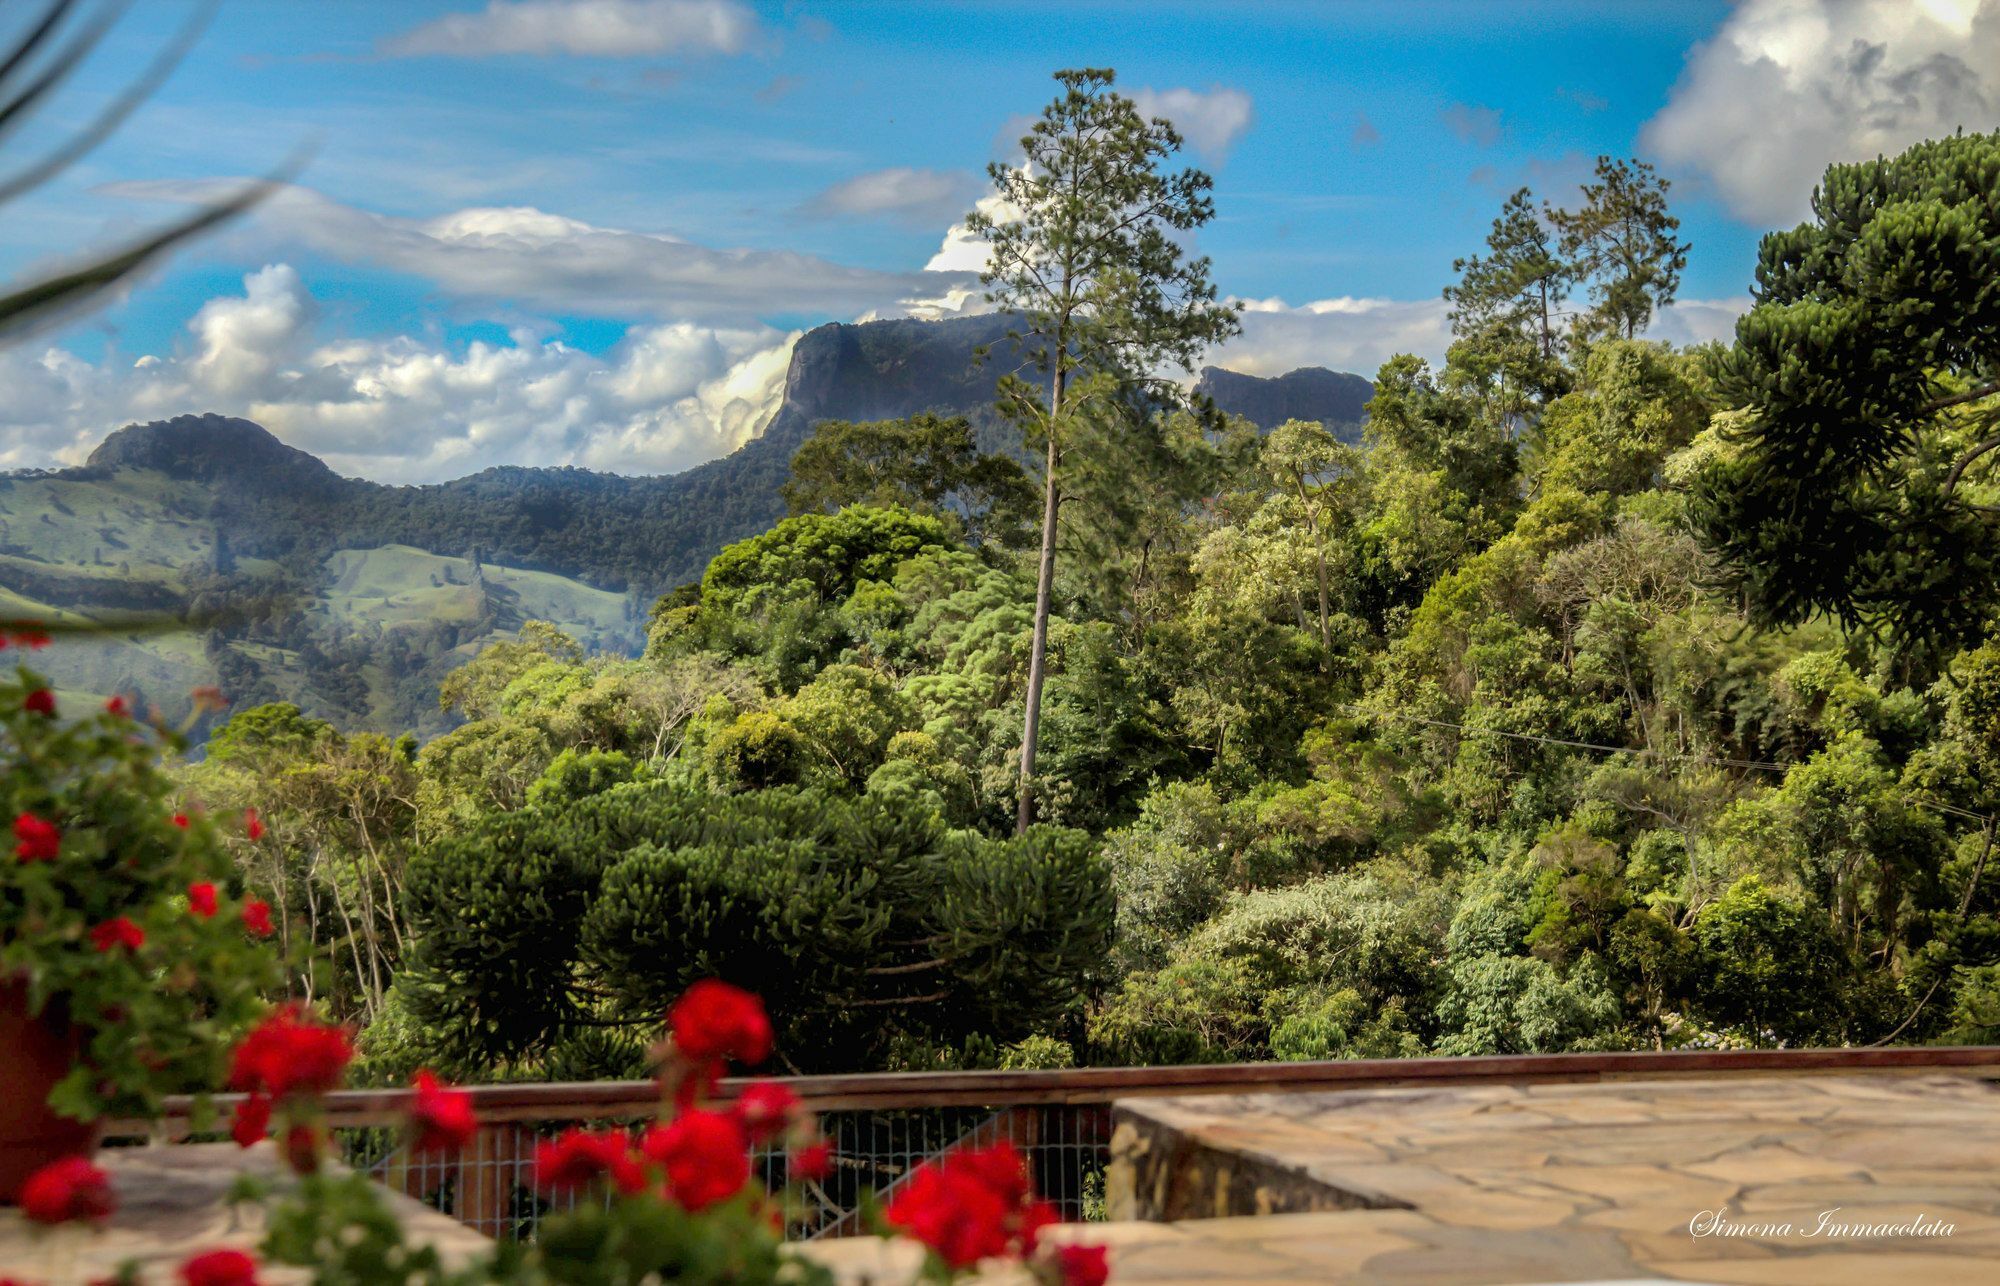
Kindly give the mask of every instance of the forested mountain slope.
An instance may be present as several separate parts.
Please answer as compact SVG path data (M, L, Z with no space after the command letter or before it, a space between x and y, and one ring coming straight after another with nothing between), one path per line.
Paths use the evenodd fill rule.
M780 409L764 432L729 455L674 476L636 477L571 468L500 467L438 485L392 486L344 477L250 421L210 414L182 416L113 431L80 468L0 476L0 613L59 620L114 612L197 613L282 597L276 611L217 623L196 635L135 635L67 649L54 677L79 692L137 694L179 714L191 686L221 682L241 699L288 699L344 727L438 729L445 725L432 695L442 670L527 619L551 619L591 648L628 653L640 645L644 610L659 593L697 578L714 552L780 519L790 456L822 419L868 421L934 410L966 415L990 446L1006 446L1010 432L993 410L995 380L1023 364L1006 338L1007 318L981 316L938 322L903 320L821 326L798 340ZM1224 409L1298 405L1294 372L1281 399L1253 377L1235 376L1216 398ZM370 576L366 601L339 587L366 553ZM1317 373L1343 383L1341 413L1354 412L1353 377Z

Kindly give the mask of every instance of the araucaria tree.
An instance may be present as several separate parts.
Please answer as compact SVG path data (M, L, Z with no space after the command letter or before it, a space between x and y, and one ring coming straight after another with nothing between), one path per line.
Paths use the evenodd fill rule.
M1044 365L1048 391L1017 377L1001 381L1002 407L1045 454L1044 497L1038 578L1019 772L1018 830L1025 831L1034 817L1034 777L1060 514L1064 498L1064 454L1085 419L1131 423L1181 396L1177 385L1155 374L1171 364L1190 371L1205 348L1237 332L1237 307L1218 301L1206 258L1185 258L1176 234L1202 226L1213 216L1210 176L1192 168L1170 173L1161 168L1179 150L1182 140L1168 120L1143 118L1132 101L1112 91L1116 74L1107 68L1058 71L1063 91L1022 140L1024 162L988 168L1000 201L995 213L973 212L967 226L992 246L983 278L988 300L1018 317L1018 334Z

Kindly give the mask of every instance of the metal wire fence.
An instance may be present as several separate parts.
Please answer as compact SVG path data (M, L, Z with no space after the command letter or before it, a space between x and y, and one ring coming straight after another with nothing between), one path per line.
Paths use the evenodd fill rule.
M823 1135L832 1146L832 1162L825 1177L803 1184L800 1203L791 1211L786 1231L795 1241L868 1232L863 1215L867 1201L886 1204L917 1166L959 1149L1010 1139L1026 1160L1037 1191L1057 1207L1065 1221L1102 1217L1101 1195L1109 1144L1110 1108L1104 1103L1015 1106L1007 1108L951 1107L834 1110L818 1114ZM494 1238L533 1239L542 1218L590 1197L538 1194L533 1183L535 1145L580 1122L573 1120L508 1122L486 1126L456 1155L412 1155L389 1129L363 1127L335 1131L350 1165ZM753 1174L775 1193L786 1185L788 1163L783 1150L764 1148L753 1156ZM591 1121L637 1129L641 1122Z

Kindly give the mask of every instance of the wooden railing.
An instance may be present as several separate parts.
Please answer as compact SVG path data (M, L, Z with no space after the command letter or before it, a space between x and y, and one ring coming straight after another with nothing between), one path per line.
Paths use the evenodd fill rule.
M1448 1085L1559 1083L1784 1075L1953 1073L2000 1079L2000 1047L1641 1052L1048 1070L826 1075L783 1078L835 1143L836 1173L813 1189L812 1211L790 1231L798 1237L837 1236L857 1231L862 1193L892 1194L919 1162L955 1148L1003 1137L1014 1141L1035 1169L1038 1186L1070 1218L1083 1217L1108 1159L1113 1101L1143 1096L1408 1089ZM482 1085L470 1089L481 1125L471 1143L454 1156L409 1157L382 1128L399 1124L409 1095L401 1089L350 1090L327 1096L326 1117L348 1146L349 1159L398 1189L433 1204L486 1235L532 1237L549 1205L534 1194L534 1145L553 1130L584 1122L637 1123L657 1114L660 1090L650 1081ZM172 1100L158 1125L116 1123L107 1137L168 1142L189 1135L191 1102ZM784 1182L783 1153L762 1151L757 1158L760 1177L773 1187ZM730 1098L748 1081L724 1081L721 1093ZM217 1106L227 1110L236 1096L219 1096Z
M2000 1078L2000 1046L1917 1047L1588 1053L1036 1070L834 1074L778 1078L812 1111L1018 1106L1103 1103L1125 1097L1416 1088L1429 1085L1580 1083L1610 1080L1756 1075L1958 1072ZM633 1119L649 1115L659 1104L659 1088L651 1081L491 1084L470 1087L479 1117L490 1122ZM395 1124L408 1096L395 1088L332 1092L325 1100L329 1125L346 1127ZM190 1100L169 1099L162 1122L169 1137L190 1112ZM107 1136L133 1138L162 1133L138 1122L117 1122ZM721 1095L733 1098L753 1077L724 1080ZM214 1101L226 1109L236 1096L220 1095Z

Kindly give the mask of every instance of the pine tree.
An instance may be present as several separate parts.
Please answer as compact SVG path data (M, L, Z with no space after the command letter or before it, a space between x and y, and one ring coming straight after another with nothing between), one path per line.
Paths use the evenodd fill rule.
M1045 454L1039 571L1019 776L1018 830L1025 831L1034 818L1034 775L1060 514L1065 495L1065 456L1085 419L1150 424L1161 403L1179 399L1179 388L1153 374L1171 363L1190 371L1206 347L1238 331L1237 308L1218 301L1206 258L1186 258L1174 234L1200 227L1213 218L1212 179L1200 170L1161 171L1183 141L1168 120L1143 118L1131 100L1114 92L1115 73L1105 68L1057 72L1063 91L1022 140L1024 163L989 167L1000 211L972 213L966 223L992 246L982 279L990 301L1014 314L1049 377L1047 397L1023 379L1002 380L1002 409Z

